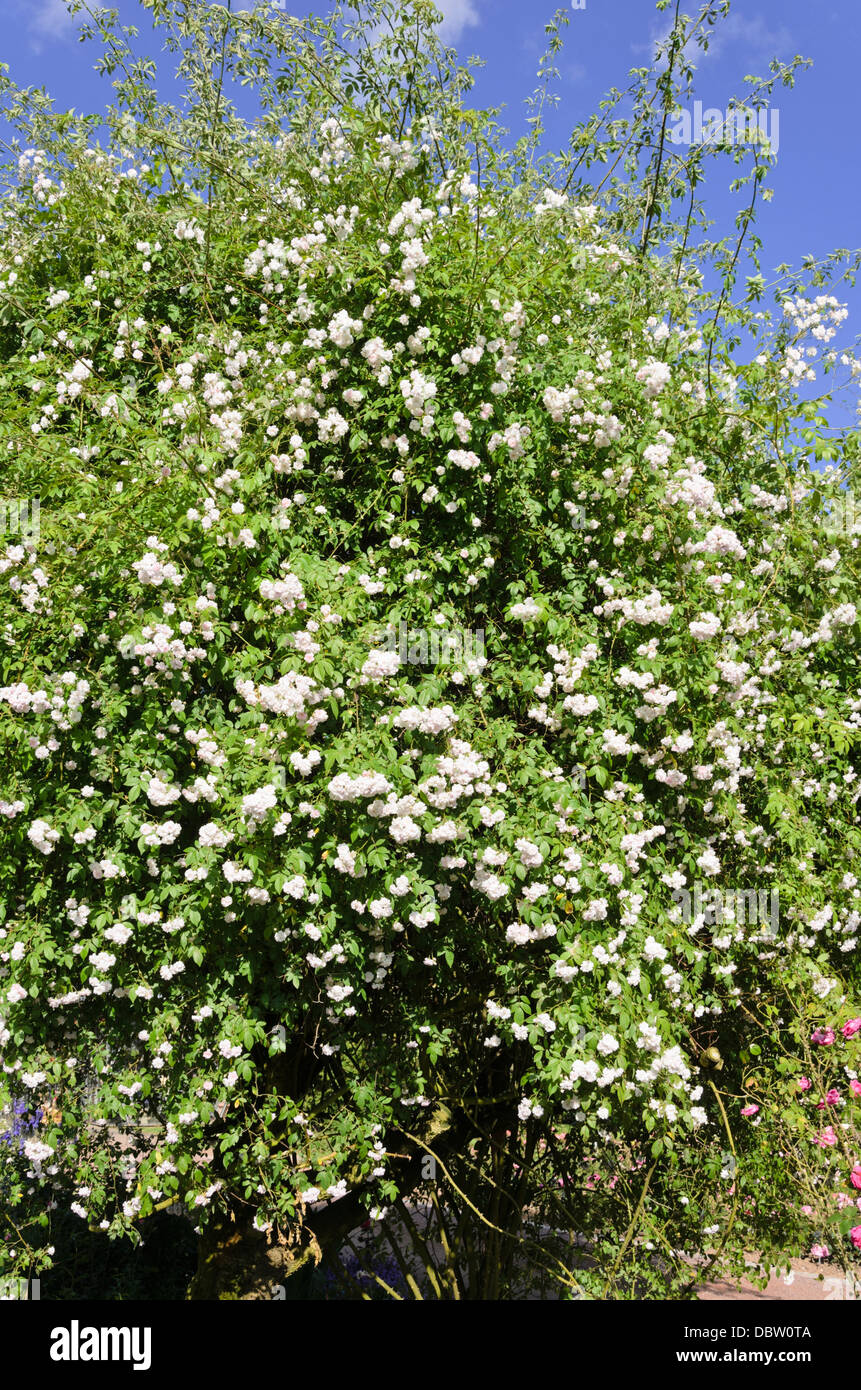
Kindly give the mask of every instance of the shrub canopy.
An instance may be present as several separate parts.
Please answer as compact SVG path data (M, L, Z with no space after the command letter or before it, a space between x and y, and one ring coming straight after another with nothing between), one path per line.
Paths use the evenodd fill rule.
M45 1264L52 1202L117 1235L175 1201L206 1231L265 1231L270 1271L336 1245L367 1216L394 1218L411 1192L449 1221L451 1293L473 1265L485 1296L513 1296L527 1265L576 1293L689 1295L692 1259L782 1250L818 1234L846 1261L856 1241L858 938L858 542L847 506L859 435L827 430L824 374L859 370L834 341L846 312L827 284L840 256L767 284L753 260L752 213L774 159L765 146L670 147L666 124L690 92L686 55L723 6L676 22L658 63L551 156L543 152L538 90L529 139L507 142L492 113L469 108L470 76L438 42L431 6L380 0L323 19L144 0L177 64L173 103L109 12L87 20L117 94L107 116L56 112L44 94L1 80L10 144L0 231L0 454L7 519L19 518L0 559L2 781L0 1099L42 1105L39 1133L5 1149L0 1261L7 1272ZM746 208L725 242L706 239L699 191L708 159L733 159ZM798 65L778 66L747 95L754 108ZM551 25L541 81L551 84L562 19ZM569 1232L589 1239L590 1267L571 1265Z

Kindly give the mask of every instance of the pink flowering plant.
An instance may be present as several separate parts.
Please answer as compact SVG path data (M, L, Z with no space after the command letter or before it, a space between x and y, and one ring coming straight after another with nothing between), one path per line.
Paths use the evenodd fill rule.
M808 1236L801 1235L799 1249L819 1247L821 1257L858 1279L858 1230L861 1219L861 1065L858 1037L861 1032L861 1018L846 1015L846 997L828 992L832 1010L829 1022L811 1029L811 1023L822 1018L822 1005L812 998L805 1009L787 991L785 1027L773 1031L769 1052L782 1054L773 1069L766 1070L758 1061L752 1064L745 1086L762 1093L762 1108L771 1112L762 1142L779 1142L780 1165L793 1178L791 1190L784 1192L775 1205L790 1219L797 1210L808 1220ZM798 1076L799 1064L805 1074Z
M795 1252L816 1236L855 1259L860 1216L835 1200L858 1189L858 932L859 538L828 523L857 474L859 433L828 427L828 401L861 373L838 339L846 311L832 287L854 262L842 253L765 284L750 227L774 158L767 147L670 149L666 121L692 90L684 52L707 41L722 4L676 21L655 69L635 74L630 104L577 126L563 152L543 153L540 109L552 85L563 17L553 22L529 139L508 147L491 114L467 106L471 76L439 42L431 5L374 0L318 20L164 0L141 0L176 61L182 101L169 102L134 48L135 33L78 4L117 96L108 114L57 113L41 95L0 77L4 114L19 136L5 162L0 244L0 447L4 495L40 500L39 523L0 548L0 1103L54 1101L32 1139L0 1149L0 1273L44 1266L56 1208L123 1238L153 1211L180 1202L201 1234L195 1298L257 1298L340 1250L364 1222L393 1243L405 1285L442 1297L514 1297L534 1275L565 1297L691 1297L698 1269L744 1270L745 1251ZM745 212L725 240L695 243L705 162L731 158ZM777 64L744 98L764 106L798 66ZM685 911L699 885L736 896L733 910ZM738 913L739 894L779 901L778 917Z

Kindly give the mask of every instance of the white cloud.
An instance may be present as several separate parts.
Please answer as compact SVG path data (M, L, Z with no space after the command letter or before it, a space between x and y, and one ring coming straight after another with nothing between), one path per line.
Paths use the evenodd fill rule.
M740 13L733 13L709 30L709 47L705 53L691 40L685 47L685 57L695 65L721 56L731 44L742 47L744 61L749 66L758 63L764 64L774 56L790 57L793 47L791 32L783 24L771 29L761 14L748 18ZM648 43L633 45L635 51L654 57L657 44L666 42L673 25L653 25Z
M64 0L37 0L30 14L28 25L30 32L46 38L69 38L76 30L78 21L69 13Z
M476 27L480 22L480 17L474 0L434 0L434 6L444 15L439 30L441 38L448 43L456 42L467 27Z
M789 30L782 25L771 29L762 16L757 15L749 19L739 13L732 13L723 23L715 26L707 57L718 57L730 43L736 43L744 47L746 59L757 61L766 61L775 56L791 57L792 37Z

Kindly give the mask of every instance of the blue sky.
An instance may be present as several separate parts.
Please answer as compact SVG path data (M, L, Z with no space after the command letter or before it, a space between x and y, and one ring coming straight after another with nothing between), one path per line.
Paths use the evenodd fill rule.
M767 280L774 265L861 244L861 203L857 127L858 58L861 53L861 4L856 0L738 0L697 70L697 95L705 105L725 109L730 95L742 92L745 73L765 74L771 56L787 59L798 53L813 59L813 67L801 73L793 90L780 90L774 100L779 109L779 163L770 179L774 201L760 208L758 230L764 241L763 268ZM560 103L546 118L548 145L565 145L570 126L589 115L610 86L625 88L630 67L648 64L656 38L666 33L670 11L658 15L652 0L586 0L585 8L571 11L561 61ZM478 73L474 104L507 106L504 121L516 135L523 132L523 98L535 88L537 64L545 43L543 26L555 7L522 0L435 0L444 17L444 36L465 56L478 53L487 63ZM93 73L94 49L76 42L76 22L68 17L64 0L4 0L4 59L19 84L45 86L61 108L99 109L111 98L108 86ZM727 192L735 166L713 162L708 206L723 233L731 230L733 214L745 196ZM148 15L135 0L117 0L121 19L140 24L142 48L156 52ZM850 305L849 333L861 332L861 291L845 287L837 292ZM326 0L287 0L292 12L326 12ZM852 410L835 411L833 421L851 422ZM698 0L687 0L682 9L696 13Z

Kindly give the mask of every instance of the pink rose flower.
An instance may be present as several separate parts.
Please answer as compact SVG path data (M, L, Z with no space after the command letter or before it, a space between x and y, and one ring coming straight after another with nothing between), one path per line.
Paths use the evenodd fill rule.
M811 1088L811 1082L808 1077L804 1076L798 1080L798 1084L801 1091L805 1092Z
M829 1257L829 1248L824 1245L812 1245L810 1253L810 1257L814 1259L825 1259ZM860 1230L861 1228L854 1228Z
M841 1029L844 1038L848 1039L852 1037L861 1030L861 1017L847 1021Z
M833 1127L829 1125L824 1129L820 1135L815 1138L813 1142L821 1147L832 1146L837 1143L837 1137L834 1132Z
M831 1027L826 1027L828 1028L815 1030L811 1036L811 1040L818 1045L829 1046L834 1043L836 1035Z
M850 1229L849 1234L852 1245L857 1249L861 1249L861 1226L856 1226Z
M759 1106L754 1104L750 1104L744 1107L743 1107L740 1113L742 1117L750 1117L756 1114L759 1110Z
M861 1096L861 1081L854 1079L850 1081L850 1091L855 1097Z
M809 1216L813 1214L813 1210L812 1206L806 1204L801 1206L800 1211L801 1209L802 1214Z
M849 1179L852 1186L857 1189L861 1189L861 1163L856 1163L851 1171Z

